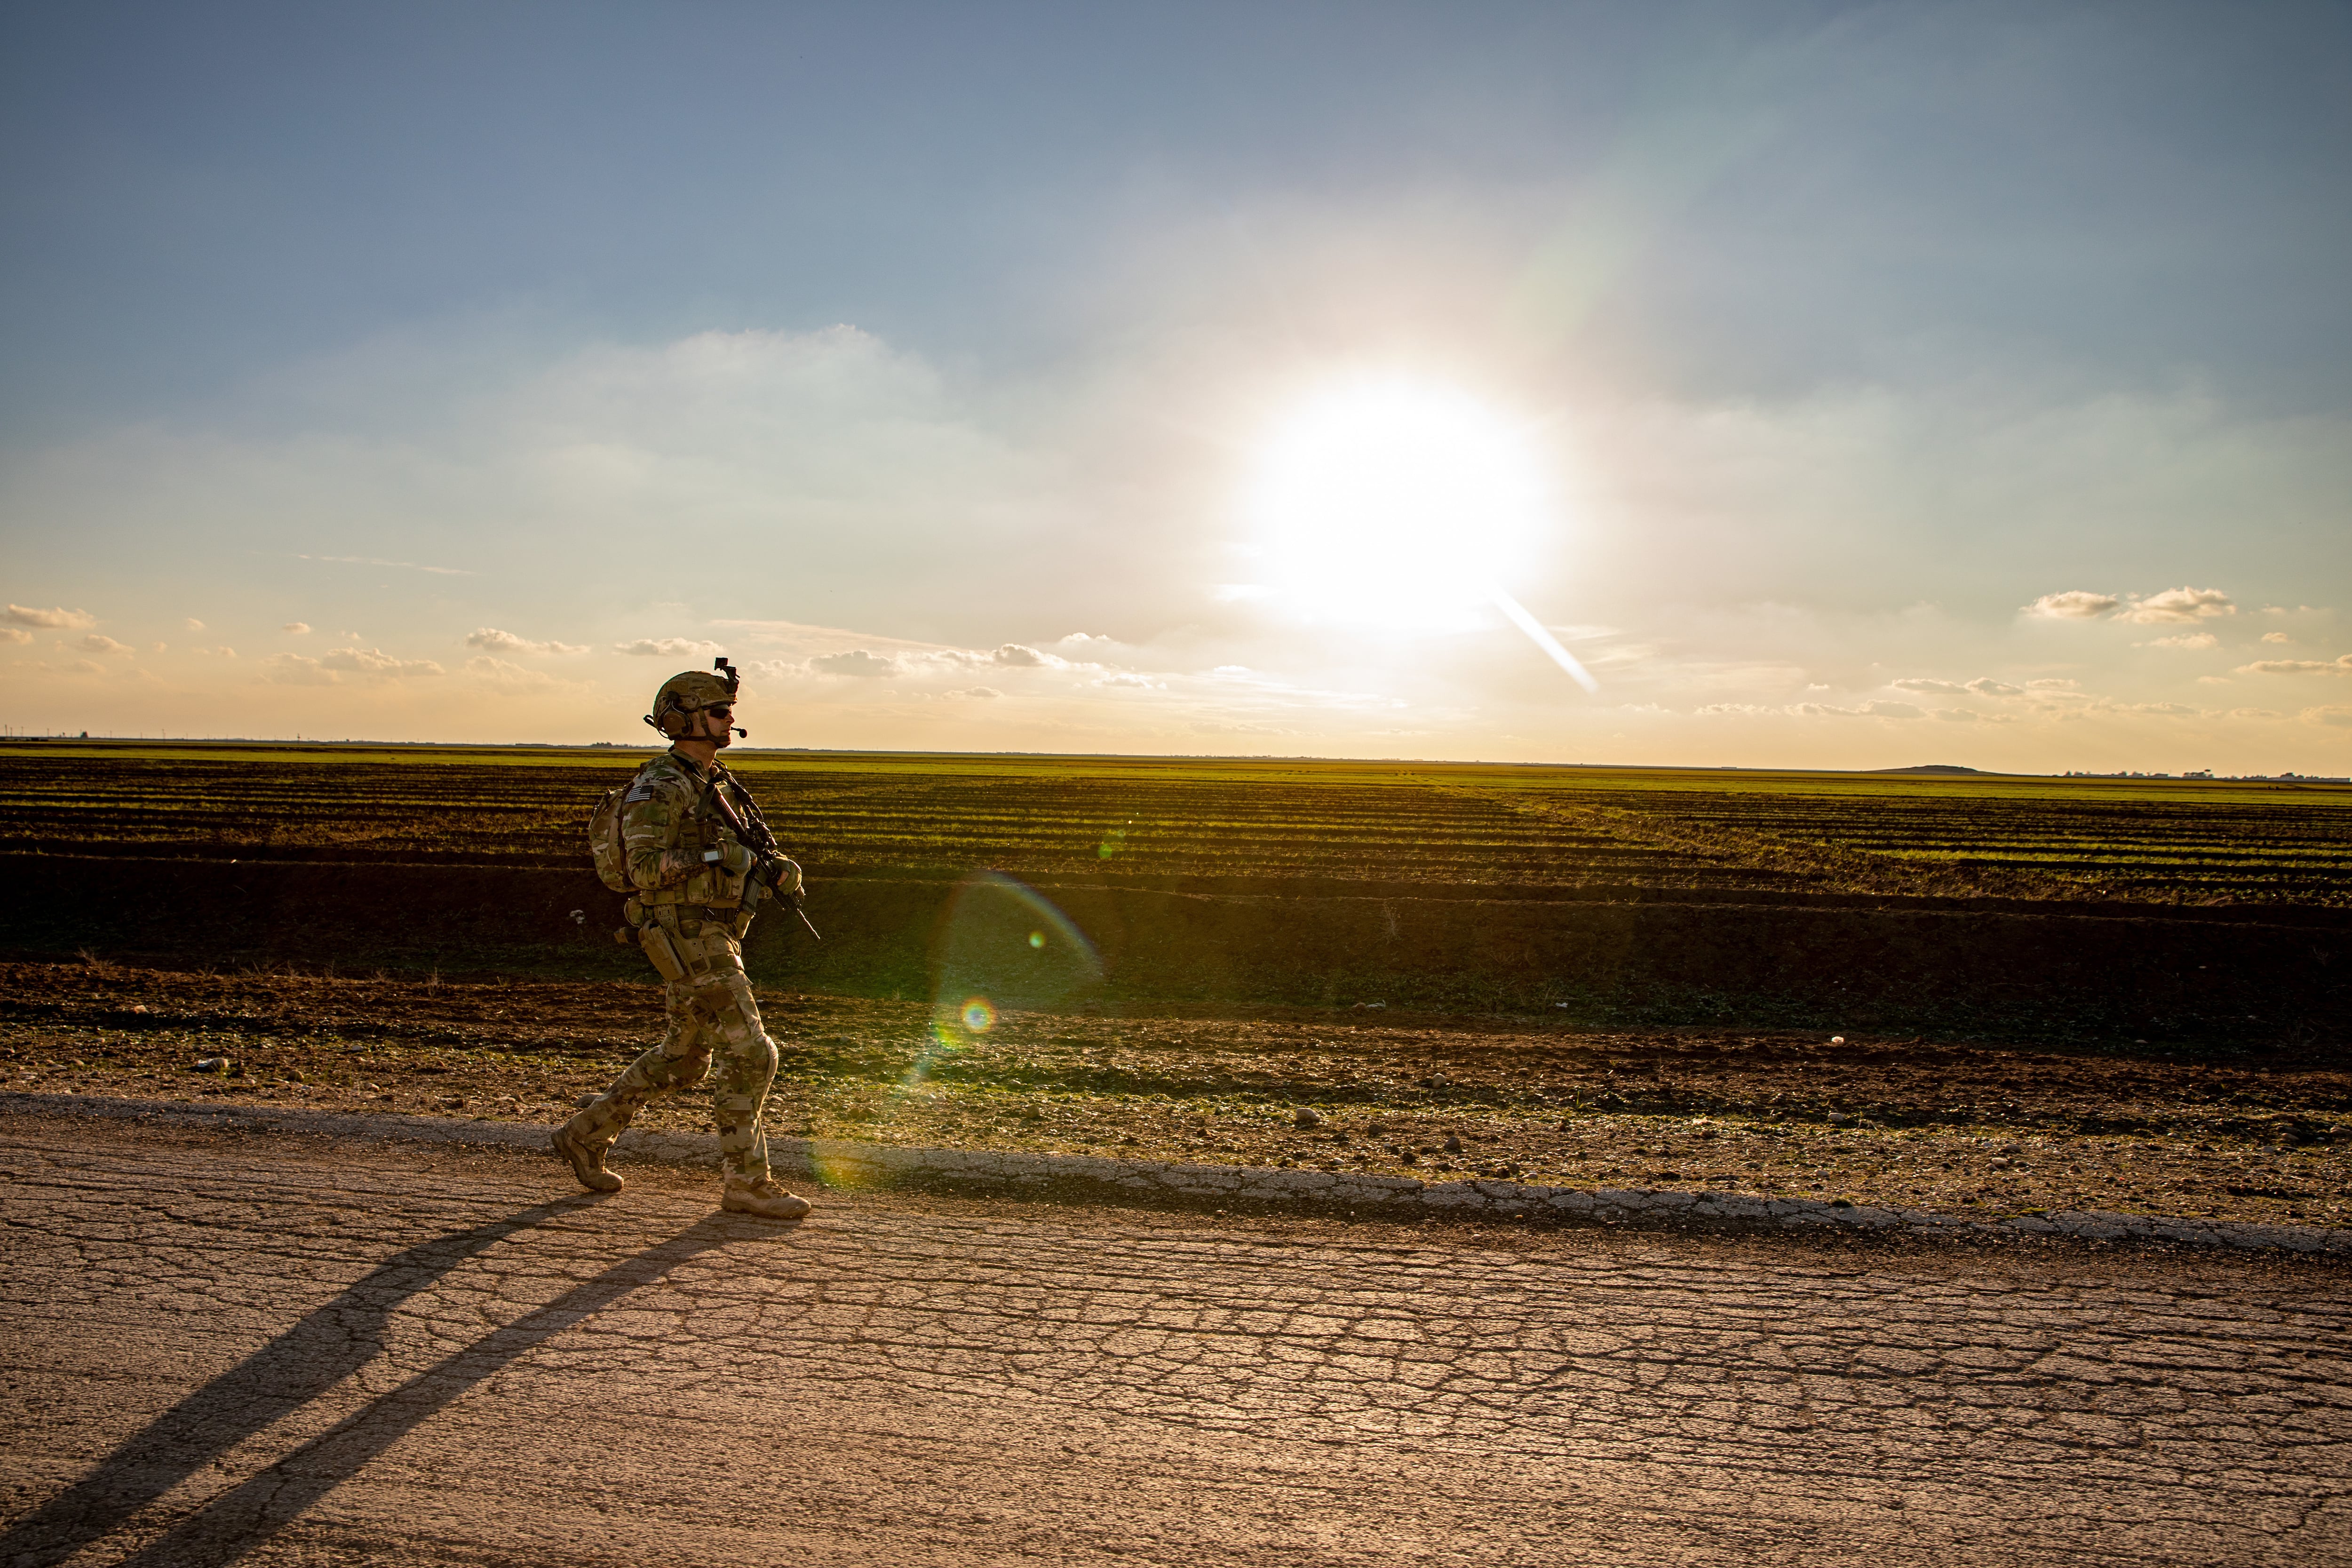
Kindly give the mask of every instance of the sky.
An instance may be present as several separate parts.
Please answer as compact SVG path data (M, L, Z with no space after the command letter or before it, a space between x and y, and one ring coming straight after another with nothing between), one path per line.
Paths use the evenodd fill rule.
M752 745L1790 766L2352 773L2352 7L2338 4L52 4L0 7L0 714L12 732L634 742L660 680L725 653L743 670Z

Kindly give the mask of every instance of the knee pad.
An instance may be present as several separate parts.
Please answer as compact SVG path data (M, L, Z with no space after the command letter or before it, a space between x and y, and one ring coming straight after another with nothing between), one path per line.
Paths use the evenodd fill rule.
M774 1047L763 1032L757 1032L748 1040L724 1054L717 1092L721 1099L740 1098L748 1110L763 1096L776 1076L779 1057Z

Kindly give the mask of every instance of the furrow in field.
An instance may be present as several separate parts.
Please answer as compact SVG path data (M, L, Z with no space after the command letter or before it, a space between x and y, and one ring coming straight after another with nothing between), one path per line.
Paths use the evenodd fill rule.
M1949 780L1367 763L1223 763L1207 760L783 756L746 758L740 768L784 843L826 872L952 875L987 867L1025 878L1324 879L1478 886L1725 889L2062 900L2352 903L2352 793L2222 786L2192 794L2135 781ZM557 867L580 864L585 816L601 792L625 779L641 753L325 752L303 753L142 747L83 754L0 747L0 839L13 854L149 856L184 859Z

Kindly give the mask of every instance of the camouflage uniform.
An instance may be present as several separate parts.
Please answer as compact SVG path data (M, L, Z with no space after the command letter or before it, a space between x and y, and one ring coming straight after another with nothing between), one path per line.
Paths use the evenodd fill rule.
M761 1111L777 1069L777 1051L764 1030L741 961L741 942L753 916L745 900L749 875L703 858L715 849L737 865L748 864L735 836L710 804L712 788L740 789L723 765L715 762L708 773L675 748L645 766L625 796L622 827L630 882L629 919L666 980L667 1030L660 1043L635 1060L603 1096L574 1118L567 1131L601 1155L649 1100L700 1083L717 1061L712 1100L724 1167L730 1179L756 1186L771 1175Z

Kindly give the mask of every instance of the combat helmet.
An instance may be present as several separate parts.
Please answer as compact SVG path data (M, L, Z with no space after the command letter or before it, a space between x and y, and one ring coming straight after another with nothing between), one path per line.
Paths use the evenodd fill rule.
M713 672L692 670L674 675L658 689L651 712L643 721L673 741L686 733L692 715L706 708L734 703L740 690L740 673L723 656L714 661Z

